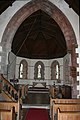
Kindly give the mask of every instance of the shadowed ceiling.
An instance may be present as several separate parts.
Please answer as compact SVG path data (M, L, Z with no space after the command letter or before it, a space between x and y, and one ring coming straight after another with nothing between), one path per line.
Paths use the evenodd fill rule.
M48 59L62 57L67 53L66 44L65 39L61 30L58 25L52 18L42 11L40 10L38 10L38 11L29 16L20 26L17 31L13 39L12 46L12 52L18 56L23 57L35 59Z

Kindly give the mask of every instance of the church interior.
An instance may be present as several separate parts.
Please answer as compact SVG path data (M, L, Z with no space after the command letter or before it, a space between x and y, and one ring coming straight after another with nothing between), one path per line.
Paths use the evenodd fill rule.
M80 63L77 61L80 61L80 51L79 28L79 0L27 0L23 1L11 0L7 1L0 1L0 120L65 120L80 120Z

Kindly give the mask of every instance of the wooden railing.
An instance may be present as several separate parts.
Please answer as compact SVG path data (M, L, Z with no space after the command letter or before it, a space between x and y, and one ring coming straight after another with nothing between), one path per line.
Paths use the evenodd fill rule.
M19 95L18 97L19 93L18 92L14 87L8 80L4 78L2 74L1 73L0 78L1 84L0 82L1 86L1 90L6 94L7 94L7 95L11 102L11 98L12 100L13 101L18 101L18 99Z
M0 86L1 94L5 96L4 97L6 100L3 102L0 101L0 108L1 112L0 113L0 117L3 117L3 119L0 118L0 120L21 120L21 114L22 108L21 110L22 104L21 95L20 94L20 90L17 91L11 83L3 77L2 73L0 76ZM12 112L12 108L14 108L15 109L15 114L13 114L14 112ZM18 116L16 117L14 119L14 116ZM11 116L13 117L10 117Z

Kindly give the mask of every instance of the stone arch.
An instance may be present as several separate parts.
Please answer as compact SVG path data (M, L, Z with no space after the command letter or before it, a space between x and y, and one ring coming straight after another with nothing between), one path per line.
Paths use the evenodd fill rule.
M24 20L28 17L33 13L40 9L45 12L51 17L55 20L60 27L64 35L66 42L68 51L69 50L71 50L72 46L71 48L72 44L77 44L75 35L72 27L70 23L66 17L58 7L57 7L49 1L47 0L39 0L35 1L37 0L32 0L32 1L23 6L20 10L17 11L8 24L4 32L2 39L2 43L4 44L6 43L11 44L14 36L18 28Z
M75 34L71 25L66 16L65 16L61 10L48 0L32 0L26 4L19 10L18 10L9 22L8 25L7 25L2 37L2 41L1 42L3 49L4 52L9 51L11 50L11 46L13 39L14 36L17 30L23 21L33 13L41 9L43 11L48 14L48 15L54 19L61 29L65 38L67 47L67 51L70 52L71 56L71 66L76 68L76 59L75 48L77 45L77 43L76 39ZM75 90L75 84L76 84L78 83L74 82L74 87L73 87ZM7 56L7 53L5 55L6 60L5 58L6 61L7 57L6 59ZM74 81L76 81L76 78L73 78Z

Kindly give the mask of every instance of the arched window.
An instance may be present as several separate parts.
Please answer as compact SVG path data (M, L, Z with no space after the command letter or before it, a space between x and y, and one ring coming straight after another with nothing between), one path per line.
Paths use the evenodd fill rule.
M23 64L21 62L20 67L20 78L23 78Z
M60 78L60 67L58 61L56 61L56 60L52 62L51 67L51 79L54 80L58 80L59 82Z
M22 79L27 79L27 77L28 65L26 61L27 60L23 60L20 62L19 71L19 78Z
M43 81L44 77L44 64L40 61L39 61L35 64L34 69L34 79L42 79Z
M40 78L41 78L41 65L38 65L38 72L37 77Z

